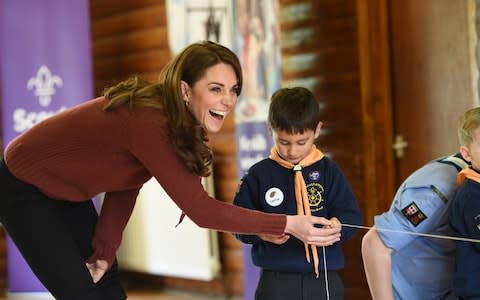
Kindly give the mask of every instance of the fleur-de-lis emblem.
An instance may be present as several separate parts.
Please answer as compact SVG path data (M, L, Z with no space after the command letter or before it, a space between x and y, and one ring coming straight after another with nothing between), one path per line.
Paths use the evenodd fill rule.
M55 94L55 86L60 87L64 84L61 78L55 75L52 76L52 74L48 67L43 64L38 70L36 76L29 79L27 86L29 90L35 87L35 95L39 97L39 102L41 106L45 107L49 105L51 101L51 96Z

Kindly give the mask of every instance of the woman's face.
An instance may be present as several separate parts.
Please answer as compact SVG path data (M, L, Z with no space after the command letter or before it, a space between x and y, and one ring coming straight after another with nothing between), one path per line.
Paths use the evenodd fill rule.
M185 86L184 93L188 100L188 108L194 116L199 124L208 132L213 133L218 132L221 128L226 117L233 109L237 101L238 85L238 81L234 69L229 64L221 63L207 69L204 76L194 83L192 87L182 81L182 86Z

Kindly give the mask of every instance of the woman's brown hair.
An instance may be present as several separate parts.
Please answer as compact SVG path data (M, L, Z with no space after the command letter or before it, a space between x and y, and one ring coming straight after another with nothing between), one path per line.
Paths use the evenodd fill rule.
M240 63L237 56L229 49L219 44L209 41L202 41L190 45L170 61L162 70L159 82L153 84L142 80L136 77L131 78L107 89L103 95L110 100L104 109L110 111L121 105L127 104L132 108L135 104L163 109L168 122L168 138L175 151L189 170L200 176L208 176L213 158L212 153L207 144L208 139L205 129L200 126L186 106L181 91L181 81L185 81L191 87L204 76L207 69L220 63L228 64L234 69L238 82L238 94L240 94L243 81Z

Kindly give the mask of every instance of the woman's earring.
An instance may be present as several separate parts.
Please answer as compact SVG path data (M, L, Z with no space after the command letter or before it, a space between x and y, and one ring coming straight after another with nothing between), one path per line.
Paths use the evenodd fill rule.
M185 97L184 100L186 107L189 107L189 101L188 97Z

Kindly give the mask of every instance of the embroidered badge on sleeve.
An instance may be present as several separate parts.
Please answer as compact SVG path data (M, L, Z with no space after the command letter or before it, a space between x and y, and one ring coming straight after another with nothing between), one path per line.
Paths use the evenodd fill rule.
M418 207L414 201L407 206L401 210L403 214L415 227L417 226L426 219L427 219L427 217Z

